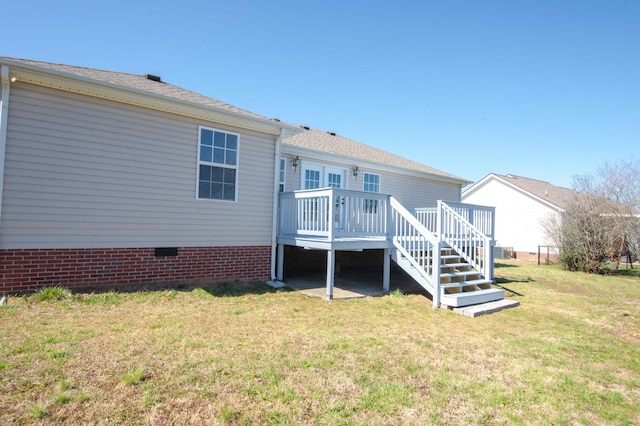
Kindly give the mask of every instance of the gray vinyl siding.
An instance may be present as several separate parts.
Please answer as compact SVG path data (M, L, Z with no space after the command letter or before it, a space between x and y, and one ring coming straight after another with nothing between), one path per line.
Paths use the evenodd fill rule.
M460 186L426 179L367 168L359 167L359 175L356 181L350 173L355 164L348 164L315 160L311 158L302 158L301 161L308 161L316 164L347 169L347 189L363 191L363 176L365 172L380 174L380 193L389 194L393 196L412 212L414 208L425 207L435 207L438 200L460 202ZM294 174L290 163L295 156L283 155L287 160L285 191L292 191L300 189L301 175L301 165Z
M436 206L438 200L460 202L460 186L441 182L423 179L411 176L406 176L388 173L387 174L381 173L381 192L391 194L406 208L413 213L415 208L432 207Z
M9 112L3 204L0 232L0 248L75 248L269 245L271 237L271 218L274 174L273 167L275 149L273 137L145 109L55 90L17 83L12 86ZM237 202L196 200L196 174L199 125L240 133Z

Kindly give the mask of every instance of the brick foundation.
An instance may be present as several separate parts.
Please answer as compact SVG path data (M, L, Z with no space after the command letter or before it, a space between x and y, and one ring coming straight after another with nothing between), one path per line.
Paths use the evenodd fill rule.
M0 293L20 293L34 291L44 287L59 286L71 289L92 289L103 290L150 285L191 284L207 282L267 280L270 276L270 246L246 246L244 247L178 247L176 256L156 256L155 248L67 249L30 249L0 250Z

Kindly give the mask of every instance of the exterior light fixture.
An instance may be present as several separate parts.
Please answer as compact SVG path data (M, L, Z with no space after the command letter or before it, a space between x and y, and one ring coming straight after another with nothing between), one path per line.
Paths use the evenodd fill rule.
M293 169L293 172L295 175L296 171L296 170L300 163L300 159L299 156L296 156L296 158L292 160L292 161L291 165Z
M357 166L352 170L352 174L354 178L354 180L357 180L359 173L359 167Z

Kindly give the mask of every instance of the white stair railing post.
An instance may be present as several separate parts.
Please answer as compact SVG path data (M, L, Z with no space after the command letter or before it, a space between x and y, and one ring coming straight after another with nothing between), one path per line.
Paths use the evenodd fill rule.
M494 255L493 250L494 246L494 242L492 238L486 237L484 243L485 247L484 256L484 270L485 268L484 274L485 278L493 283L494 277Z
M331 188L329 193L327 210L326 219L327 220L328 238L330 242L334 242L335 223L334 219L336 206L336 198L335 189Z
M442 211L442 203L439 199L437 202L436 225L436 239L437 243L434 247L432 266L434 281L433 308L440 308L441 292L440 282L442 239L443 224L442 222L443 218Z

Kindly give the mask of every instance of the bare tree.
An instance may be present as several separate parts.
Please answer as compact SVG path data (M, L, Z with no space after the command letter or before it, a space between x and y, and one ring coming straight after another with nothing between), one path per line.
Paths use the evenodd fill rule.
M571 200L567 200L567 206L562 215L544 220L543 225L548 236L560 249L560 261L568 270L581 270L587 272L601 272L604 268L604 262L617 259L623 246L633 253L638 253L640 238L640 163L636 161L622 161L614 164L606 163L592 175L578 176L574 177L574 185L575 195Z

